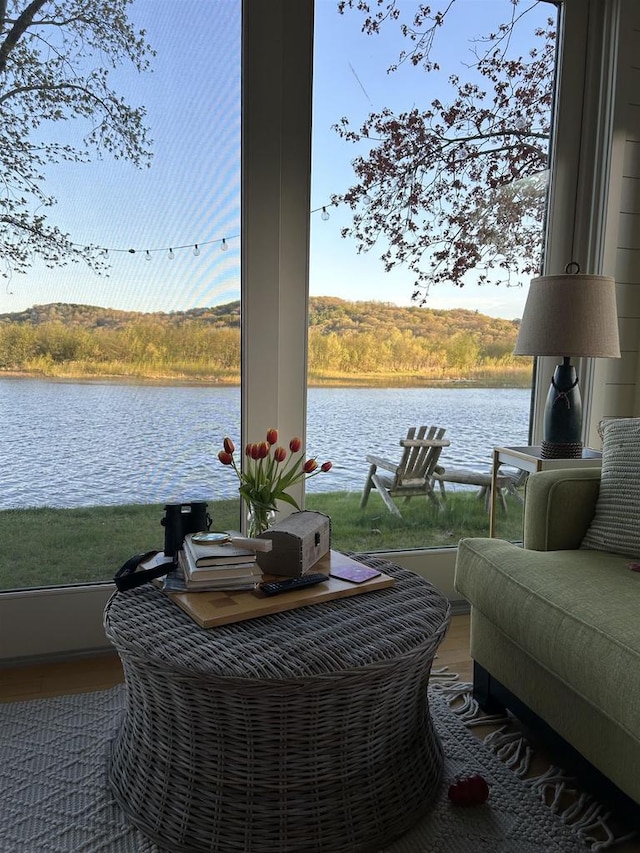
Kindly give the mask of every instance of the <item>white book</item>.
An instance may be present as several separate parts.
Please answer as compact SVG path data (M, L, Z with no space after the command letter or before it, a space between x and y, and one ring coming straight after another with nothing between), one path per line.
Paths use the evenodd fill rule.
M178 552L178 561L187 581L202 581L215 579L220 580L227 580L253 576L256 572L262 574L255 560L241 563L199 566L195 565L193 558L189 551L185 548Z
M230 590L240 590L253 589L263 580L262 572L255 567L252 573L239 577L228 578L208 579L201 581L186 580L184 575L179 566L177 569L169 573L163 578L158 580L157 585L165 592L200 592Z

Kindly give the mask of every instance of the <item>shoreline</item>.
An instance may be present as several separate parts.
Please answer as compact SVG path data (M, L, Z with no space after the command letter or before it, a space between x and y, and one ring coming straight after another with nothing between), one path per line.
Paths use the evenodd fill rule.
M460 378L448 377L440 379L431 377L409 376L394 377L387 374L361 374L355 377L324 377L310 376L307 383L310 388L446 388L525 389L532 387L527 383L510 380L503 376L490 379ZM155 377L121 374L98 375L94 374L60 375L51 375L26 371L0 370L0 379L23 379L38 380L54 383L144 385L170 387L240 387L240 380L235 378L229 380L200 378L194 379L183 377Z

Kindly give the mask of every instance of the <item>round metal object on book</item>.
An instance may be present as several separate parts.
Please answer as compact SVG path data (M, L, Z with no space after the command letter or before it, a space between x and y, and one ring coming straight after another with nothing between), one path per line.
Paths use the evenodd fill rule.
M216 545L223 544L231 540L230 534L223 532L213 532L203 531L192 534L191 538L193 542L202 545Z

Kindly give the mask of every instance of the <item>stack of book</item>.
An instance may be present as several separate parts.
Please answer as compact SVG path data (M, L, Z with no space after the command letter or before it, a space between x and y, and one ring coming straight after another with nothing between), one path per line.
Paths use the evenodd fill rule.
M178 569L167 574L162 589L168 592L183 591L242 590L255 588L262 579L262 572L257 564L255 550L235 545L231 543L202 545L192 541L192 534L186 534L182 550L178 552Z

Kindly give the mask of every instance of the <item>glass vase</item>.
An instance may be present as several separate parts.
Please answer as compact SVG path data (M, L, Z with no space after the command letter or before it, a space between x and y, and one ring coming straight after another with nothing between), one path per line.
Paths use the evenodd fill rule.
M253 504L249 504L247 514L247 535L252 538L258 536L274 524L276 517L276 510L263 505Z

